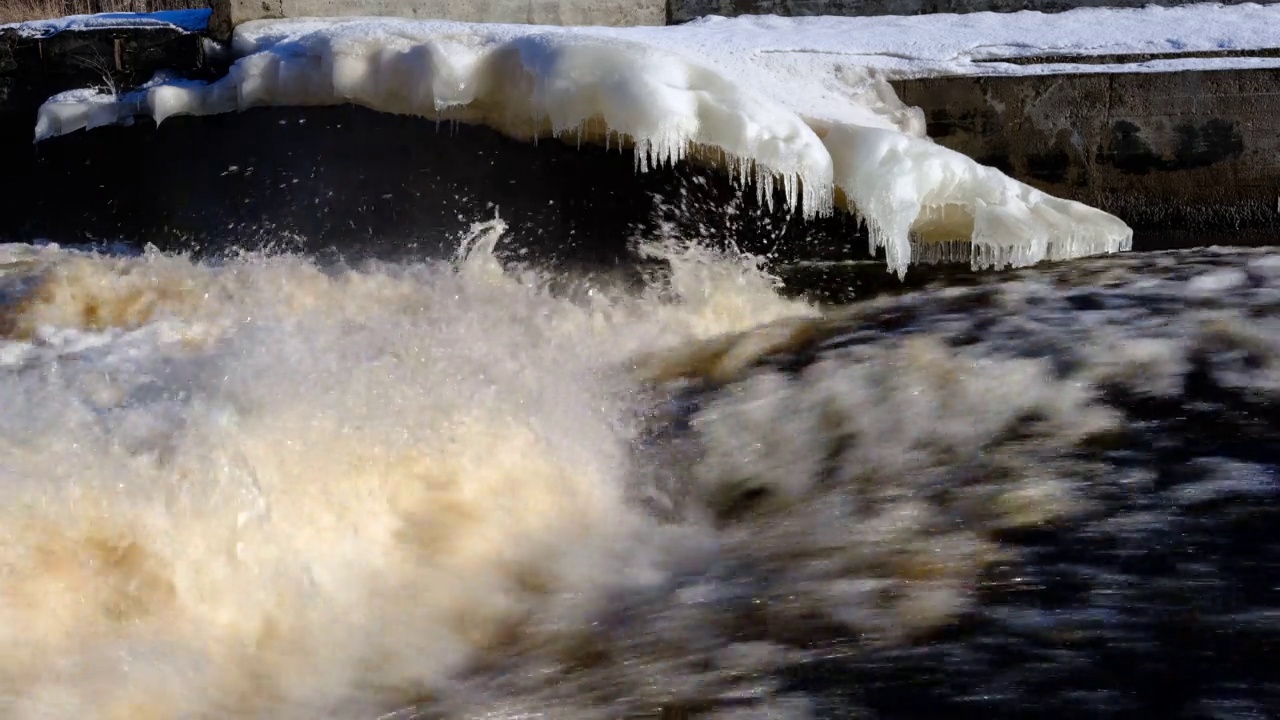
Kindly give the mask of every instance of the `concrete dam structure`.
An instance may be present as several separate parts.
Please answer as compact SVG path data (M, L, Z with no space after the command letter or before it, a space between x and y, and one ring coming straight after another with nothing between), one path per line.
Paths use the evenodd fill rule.
M333 202L330 221L302 210L281 229L345 246L352 228L395 244L427 227L457 230L447 205L408 199L441 197L438 163L457 151L406 150L428 133L442 138L430 123L353 109L255 110L240 118L174 118L157 130L144 119L127 128L104 128L31 145L36 107L61 90L110 83L124 93L164 70L197 79L219 78L232 58L222 39L238 23L263 18L378 15L534 24L649 25L684 22L706 14L863 15L1022 9L1062 10L1095 3L970 3L944 8L910 3L806 2L736 2L585 0L463 2L402 0L215 0L207 30L162 23L151 26L73 26L42 31L0 28L0 134L17 175L30 178L0 213L0 231L21 237L71 238L113 229L167 245L179 237L197 245L215 229L267 223L266 210L255 212L257 198L297 208ZM1272 236L1280 219L1280 138L1274 92L1280 69L1257 63L1280 55L1280 48L1249 47L1093 56L987 58L972 63L1003 70L890 80L902 102L923 110L930 138L1043 191L1112 212L1134 227L1136 248L1177 247L1217 236L1248 244ZM646 198L658 188L685 185L698 171L684 167L665 177L628 178L631 161L566 147L518 148L483 128L450 127L485 147L503 146L490 177L473 169L455 190L472 197L499 186L539 188L536 192L514 192L499 210L519 214L527 196L542 198L528 208L540 217L562 214L566 235L632 235L652 228L653 208ZM861 255L860 243L847 241L853 222L839 218L796 225L778 213L756 212L746 245L785 246L784 256L830 259ZM374 195L334 192L329 185L308 184L313 177L366 177L368 169L341 167L359 151L383 158L380 177L405 177ZM592 172L615 179L618 188L581 215ZM708 208L719 208L732 193L726 185L700 199ZM239 140L288 126L289 141ZM182 150L202 141L224 148L214 158ZM549 177L530 172L546 163L578 169ZM1018 74L1016 67L1053 66L1052 73ZM75 201L53 188L81 187ZM543 159L500 164L530 152ZM256 168L248 179L227 168ZM1163 62L1169 71L1150 71Z
M562 25L652 25L677 24L708 16L772 15L787 16L861 16L1023 11L1058 12L1081 7L1116 7L1175 6L1193 4L1200 0L1161 0L1155 3L1144 0L210 0L214 11L210 26L214 33L225 36L238 24L256 19L347 16L387 16L423 19L444 19L467 22L522 23ZM1227 0L1226 4L1241 4L1241 0Z

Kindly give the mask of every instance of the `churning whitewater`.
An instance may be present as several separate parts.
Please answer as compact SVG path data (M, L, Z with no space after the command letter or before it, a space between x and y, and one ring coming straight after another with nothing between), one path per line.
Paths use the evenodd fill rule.
M753 259L668 243L643 248L662 262L641 286L499 266L492 255L502 224L478 224L453 261L329 267L289 254L248 254L201 262L151 251L130 255L15 244L0 249L0 716L17 719L141 718L614 717L914 717L898 695L1010 716L1039 704L1067 717L1144 697L1093 661L1094 646L1062 640L1097 636L1134 666L1178 670L1188 655L1159 623L1167 616L1184 633L1229 619L1243 667L1222 688L1266 664L1268 582L1280 545L1264 531L1236 550L1242 560L1180 564L1184 586L1142 576L1161 564L1120 565L1110 547L1160 547L1167 536L1228 542L1242 521L1277 527L1275 405L1280 393L1280 262L1264 252L1142 257L994 279L978 287L931 290L835 310L787 298ZM1046 641L1076 673L1044 686L1045 665L1021 661ZM1172 615L1186 586L1217 615ZM1213 673L1179 690L1218 698ZM1202 513L1230 498L1248 500L1230 513ZM1208 412L1214 430L1182 427Z
M4 248L0 399L0 533L0 715L10 718L357 718L448 693L450 680L478 662L499 658L513 646L566 643L613 593L636 593L666 573L668 535L627 499L638 486L629 455L639 409L632 359L648 351L811 309L775 296L766 277L711 258L677 257L667 289L625 298L599 286L566 299L550 295L537 275L503 272L489 253L502 227L479 226L458 263L324 270L299 257L245 257L210 266L156 253L121 258L24 245Z

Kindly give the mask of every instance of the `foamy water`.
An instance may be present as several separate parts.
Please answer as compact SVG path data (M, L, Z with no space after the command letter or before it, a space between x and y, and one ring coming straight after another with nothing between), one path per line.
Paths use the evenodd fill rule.
M499 266L491 252L503 229L497 222L476 226L453 262L332 268L292 255L249 255L208 263L152 252L126 257L20 244L0 249L0 718L206 718L617 717L669 712L708 716L829 717L857 706L841 692L794 688L795 668L914 646L974 612L995 571L1017 586L1035 581L1013 531L1095 520L1099 508L1150 483L1112 454L1139 425L1108 387L1176 403L1197 357L1221 358L1221 380L1247 388L1261 408L1277 397L1276 256L1262 254L1146 278L1098 261L1095 311L1076 313L1061 280L1028 271L991 290L943 290L831 312L788 298L751 259L668 244L648 247L668 268L638 289ZM1265 439L1261 458L1218 466L1210 494L1266 485ZM1127 509L1105 519L1132 533L1161 523Z
M662 568L655 524L626 500L636 401L632 356L811 309L774 295L768 275L694 251L668 253L676 268L662 288L631 297L591 287L571 300L553 296L536 273L504 272L489 254L503 227L477 226L455 263L325 270L303 258L256 256L209 265L158 254L121 258L9 245L4 263L5 339L0 345L0 492L4 492L0 566L0 709L5 717L358 717L431 696L459 670L513 642L540 642L526 627L580 623L610 591L652 582Z
M773 294L768 276L697 253L682 258L663 290L629 297L596 287L568 299L553 296L534 273L504 272L488 254L502 227L478 226L458 263L325 270L300 257L252 257L206 265L154 253L125 258L10 245L2 269L7 300L0 381L0 533L0 715L14 718L365 717L439 693L453 675L513 642L537 642L538 628L580 624L608 593L653 582L662 572L662 537L651 520L626 499L637 402L632 358L648 351L811 309Z

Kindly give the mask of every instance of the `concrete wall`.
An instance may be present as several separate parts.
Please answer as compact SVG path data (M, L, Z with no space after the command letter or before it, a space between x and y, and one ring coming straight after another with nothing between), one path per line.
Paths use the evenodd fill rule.
M931 138L1051 193L1077 199L1119 215L1138 230L1157 234L1162 245L1202 244L1209 237L1225 243L1275 238L1280 225L1280 95L1280 68L1166 73L1087 74L988 78L954 77L895 82L901 100L924 109Z
M210 31L217 37L226 38L237 24L256 19L316 16L382 16L481 22L568 25L661 25L667 22L667 0L212 0L213 12Z
M707 15L731 16L753 14L774 14L784 16L836 15L841 16L902 15L1033 10L1055 12L1080 7L1142 7L1149 4L1168 6L1191 4L1202 0L209 0L213 8L211 35L226 40L237 24L260 19L337 16L379 16L483 22L564 25L598 25L615 26L679 24ZM1249 0L1220 0L1225 4L1236 4ZM1280 0L1257 0L1264 4Z
M911 15L933 13L962 13L986 11L1007 12L1025 10L1056 12L1079 7L1142 7L1149 4L1168 6L1191 4L1200 0L669 0L669 18L671 23L680 23L708 15L730 16L752 14L773 14L785 16L835 15L841 16L890 15ZM1249 0L1220 0L1225 4L1238 4ZM1263 5L1280 0L1259 0Z

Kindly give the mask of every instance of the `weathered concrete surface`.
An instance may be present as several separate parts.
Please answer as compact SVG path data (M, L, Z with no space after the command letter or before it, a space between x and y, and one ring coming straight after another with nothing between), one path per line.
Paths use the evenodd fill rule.
M661 25L667 22L666 0L211 0L213 9L210 30L215 37L227 38L235 26L251 20L316 16L382 16L479 22L567 25Z
M1210 235L1221 240L1280 237L1280 115L1280 69L1162 73L1093 74L989 78L955 77L895 82L903 101L926 111L929 134L939 142L1053 194L1077 199L1120 216L1141 232L1161 234L1161 246L1200 244Z
M963 13L989 11L1006 12L1029 10L1048 12L1058 12L1080 7L1143 7L1147 5L1173 6L1192 4L1202 0L669 0L669 20L673 23L680 23L708 15L730 16L756 14L773 14L783 16L812 16L823 15L844 16L911 15L935 13ZM1249 0L1221 0L1222 4L1240 4ZM1259 0L1259 4L1268 4L1279 0Z

